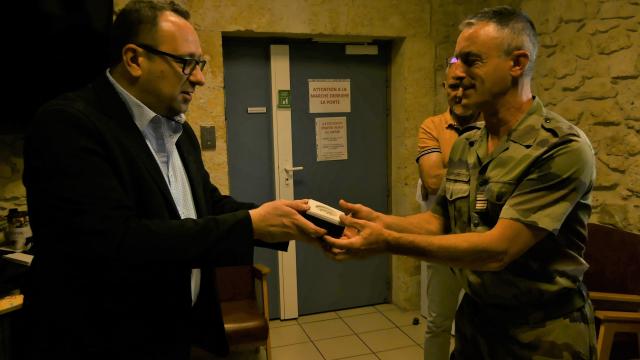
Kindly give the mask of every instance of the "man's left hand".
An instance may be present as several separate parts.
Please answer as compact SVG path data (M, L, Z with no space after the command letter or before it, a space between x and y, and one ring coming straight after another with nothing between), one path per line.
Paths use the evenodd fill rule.
M350 216L341 215L340 220L346 227L342 236L338 239L327 235L323 236L324 243L326 243L325 250L338 260L343 260L355 257L360 257L385 251L387 246L388 231L384 229L381 225L369 221L356 219Z

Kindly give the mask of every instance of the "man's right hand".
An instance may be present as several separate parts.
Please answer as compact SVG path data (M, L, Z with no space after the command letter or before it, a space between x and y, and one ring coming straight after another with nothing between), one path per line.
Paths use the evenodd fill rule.
M254 235L255 238L268 242L282 242L292 240L304 240L314 242L319 241L320 237L327 233L325 230L315 225L303 217L300 212L306 211L310 208L306 200L276 200L262 204L260 207L249 211L252 220Z

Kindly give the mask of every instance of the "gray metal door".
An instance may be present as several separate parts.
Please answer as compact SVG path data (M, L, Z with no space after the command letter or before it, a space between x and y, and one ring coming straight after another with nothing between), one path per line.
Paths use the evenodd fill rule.
M312 198L337 208L340 196L352 202L361 202L386 213L388 200L387 161L387 52L381 45L379 55L345 55L345 44L320 44L308 42L290 44L292 104L293 164L304 167L303 171L296 172L294 179L295 198ZM299 242L297 249L298 289L299 313L306 314L385 302L389 295L389 282L390 264L388 255L380 255L363 260L344 262L336 262L328 258L315 246ZM350 79L351 95L351 113L309 113L309 79ZM315 118L342 116L347 117L348 160L316 161Z
M337 207L339 196L354 202L361 202L382 211L387 211L388 196L387 165L387 81L388 49L382 44L378 55L345 55L344 44L321 44L304 41L288 40L290 51L292 129L294 165L305 167L294 175L295 198L312 198ZM257 202L267 201L274 198L271 115L271 98L269 78L269 46L274 40L223 38L223 45L230 182L231 194L238 199ZM390 256L381 255L362 260L338 263L328 258L316 247L298 241L297 248L298 294L299 314L307 314L386 302L390 293ZM308 79L351 79L351 113L309 114ZM343 116L347 117L348 159L316 162L315 117ZM277 260L274 252L257 249L255 259L277 271ZM276 272L270 279L271 315L276 318L279 313ZM247 107L267 106L267 113L248 114Z

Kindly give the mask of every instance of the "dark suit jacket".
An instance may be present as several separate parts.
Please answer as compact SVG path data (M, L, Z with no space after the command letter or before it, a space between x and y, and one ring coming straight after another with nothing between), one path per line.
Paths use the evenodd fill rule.
M211 266L252 263L252 224L247 210L255 206L223 195L211 183L202 161L198 142L192 130L186 123L177 147L189 179L198 219L179 221L179 214L156 161L122 100L105 76L78 92L65 95L45 105L38 113L25 141L25 160L24 181L27 191L29 213L34 236L34 257L25 294L25 307L30 334L29 347L36 356L93 359L188 359L190 341L224 353L227 347L212 277ZM195 306L191 307L190 274L193 267L203 267L200 295Z

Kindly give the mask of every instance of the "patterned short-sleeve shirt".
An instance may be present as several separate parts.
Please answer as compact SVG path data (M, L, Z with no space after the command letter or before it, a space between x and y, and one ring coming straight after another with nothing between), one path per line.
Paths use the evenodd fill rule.
M592 146L582 131L553 112L546 110L538 98L529 110L491 154L487 153L487 129L483 128L462 135L455 143L449 158L449 165L445 180L432 211L445 219L449 233L483 232L492 228L500 218L513 220L545 229L549 233L525 253L502 270L493 272L464 269L454 269L468 294L480 303L502 307L539 307L554 301L569 290L575 290L588 266L582 258L586 239L586 225L591 212L591 192L595 178L595 162Z

